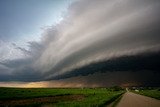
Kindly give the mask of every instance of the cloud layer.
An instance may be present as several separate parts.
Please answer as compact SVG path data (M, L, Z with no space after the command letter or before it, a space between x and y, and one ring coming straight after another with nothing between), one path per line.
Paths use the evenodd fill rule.
M58 24L45 29L40 42L29 42L29 50L18 47L15 49L21 50L27 57L19 59L13 60L6 60L0 63L0 69L4 69L0 73L1 81L15 80L22 81L35 81L53 79L57 79L57 77L65 77L66 74L70 75L76 76L81 75L82 72L76 72L76 75L75 75L75 69L83 68L83 67L92 63L96 63L106 61L125 56L129 56L138 55L142 53L159 52L160 46L160 17L159 13L160 7L160 0L95 0L80 0L71 4L68 9L68 14L64 16L63 20ZM90 72L82 73L87 75L100 71L98 70L93 72L89 71ZM10 69L10 73L4 73L6 69ZM110 71L110 69L106 69L106 71ZM117 59L114 63L116 63Z

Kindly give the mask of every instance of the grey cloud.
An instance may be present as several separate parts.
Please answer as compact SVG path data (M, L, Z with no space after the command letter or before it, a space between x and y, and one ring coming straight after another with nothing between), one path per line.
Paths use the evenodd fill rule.
M29 50L30 52L32 57L37 58L42 54L45 47L44 45L38 42L31 41L33 42L28 42L29 46L28 44Z
M79 76L65 79L57 80L46 81L36 82L0 82L0 85L6 87L64 87L62 88L67 87L108 87L117 85L125 87L132 86L159 86L159 78L158 78L160 75L151 71L132 72L125 71L121 72L117 71L118 72L112 72L100 73L90 74L86 76ZM146 76L141 76L144 75Z
M92 74L96 72L100 72L119 71L132 71L136 72L147 71L147 70L158 73L159 75L159 68L160 64L159 60L160 58L159 51L154 51L156 52L143 53L136 55L124 55L119 57L115 57L107 60L102 60L97 62L93 62L89 64L79 68L76 68L70 71L63 73L63 75L62 75L55 76L49 79L61 79L66 78L73 77L81 75L85 76L86 75ZM144 77L146 76L144 75L143 75Z
M89 77L85 76L84 75L84 79L82 76L80 80L76 80L78 81L85 84L86 86L95 85L102 87L115 86L113 85L128 86L140 86L138 85L145 86L159 86L159 81L160 81L158 77L160 75L159 73L155 73L151 71L132 72L127 71L123 71L121 72L117 71L117 72L98 73L97 74L89 75ZM142 76L143 75L145 76ZM84 82L81 82L82 81Z
M11 69L8 67L7 67L0 62L0 67L1 75L7 75L11 73Z
M6 60L0 63L2 65L1 67L0 65L0 70L2 70L1 73L0 78L1 76L0 81L39 81L41 78L42 80L41 73L35 70L32 66L32 65L34 61L32 58L29 58L25 59L20 59L10 60ZM3 69L4 68L5 68L5 70ZM2 68L2 66L4 67Z
M53 79L53 77L65 77L66 74L72 74L75 76L81 75L81 72L74 72L74 70L78 68L82 68L87 65L91 64L95 62L110 60L118 57L127 56L138 55L141 53L152 52L160 49L160 17L159 13L160 7L160 0L80 0L73 3L68 9L68 13L60 23L55 26L51 26L45 29L40 42L28 42L29 50L19 47L17 48L31 56L23 59L11 61L7 61L4 65L13 69L13 79L20 80L25 80L18 76L27 75L25 81L34 81L38 80ZM88 75L94 72L90 72L85 74ZM18 72L17 74L16 69ZM73 74L76 73L76 75Z
M26 48L16 47L16 49L18 49L22 51L24 53L22 54L28 55L32 54L30 53L32 52L25 49Z
M69 24L67 28L63 28L64 30L62 34L58 40L53 43L53 47L45 52L53 53L55 48L61 49L55 51L58 51L58 55L55 54L51 56L52 60L53 68L51 70L47 75L56 72L55 75L63 74L67 68L77 67L76 65L81 66L94 61L95 56L101 56L102 54L106 54L101 58L106 58L110 57L110 54L118 55L124 52L124 56L126 51L131 52L138 53L139 50L144 50L149 49L155 46L155 47L159 49L160 37L159 39L160 30L159 24L160 22L158 12L160 5L159 1L142 1L144 0L136 1L131 1L129 0L121 1L113 1L107 2L109 1L81 2L80 4L76 3L71 6L71 17L69 17L67 21L69 20ZM79 62L84 62L84 64L79 64ZM98 3L103 4L98 6L97 5ZM59 56L55 58L54 59L54 55ZM84 4L87 2L88 4ZM47 63L43 60L46 63Z
M48 87L54 87L55 82L60 83L55 85L62 87L95 87L108 87L117 85L122 86L155 86L159 86L159 78L160 74L159 73L155 73L151 71L142 71L138 72L126 71L116 71L118 72L114 72L98 73L90 74L86 76L79 76L65 79L61 79L56 81L49 81Z

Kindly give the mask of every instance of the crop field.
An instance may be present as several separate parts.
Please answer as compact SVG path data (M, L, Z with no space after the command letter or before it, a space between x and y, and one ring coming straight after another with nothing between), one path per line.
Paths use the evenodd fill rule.
M150 97L155 98L160 100L160 89L142 89L144 90L139 90L139 92L137 92L133 91L136 93Z
M83 88L85 89L77 88L0 88L0 106L20 106L41 107L47 106L48 107L52 106L61 107L74 107L74 106L78 107L82 107L86 106L88 107L101 106L105 106L110 103L116 99L124 93L124 90L116 90L108 88Z

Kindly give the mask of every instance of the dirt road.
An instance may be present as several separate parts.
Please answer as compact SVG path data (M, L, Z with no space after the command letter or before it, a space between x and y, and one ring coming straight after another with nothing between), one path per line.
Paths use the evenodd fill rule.
M127 91L123 96L119 103L118 103L116 107L160 107L160 100L158 100L148 97L140 95Z

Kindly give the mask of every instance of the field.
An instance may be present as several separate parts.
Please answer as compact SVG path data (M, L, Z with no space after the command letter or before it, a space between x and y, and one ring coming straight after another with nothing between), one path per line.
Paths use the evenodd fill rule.
M72 107L76 106L77 107L82 107L86 106L89 107L100 106L104 106L110 103L116 99L125 92L123 91L125 90L116 90L109 88L94 88L96 89L90 88L86 88L82 89L78 88L55 88L0 88L0 106L28 106L32 107L45 106L54 106L59 107L63 106Z
M160 89L141 89L139 90L137 91L139 92L133 91L136 93L150 97L155 98L160 100Z

